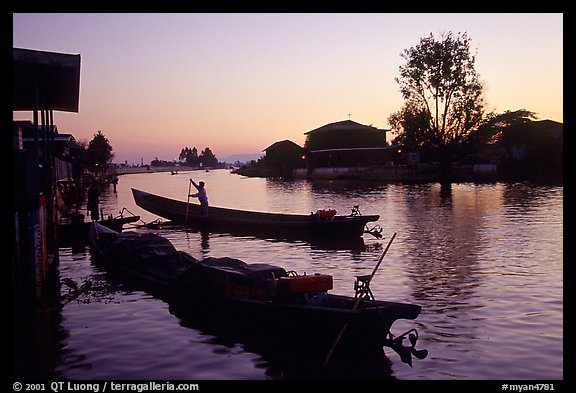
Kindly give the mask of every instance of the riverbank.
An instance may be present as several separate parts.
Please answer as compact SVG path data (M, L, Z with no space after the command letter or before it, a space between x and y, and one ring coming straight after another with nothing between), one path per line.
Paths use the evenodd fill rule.
M548 173L529 173L501 170L495 165L484 165L480 164L466 165L455 165L448 177L442 173L437 165L429 164L421 164L417 165L398 165L386 167L380 166L352 167L340 167L296 168L287 176L285 172L280 171L276 168L270 168L254 166L245 166L233 171L233 173L248 177L289 177L295 179L324 180L357 180L412 183L413 182L482 182L505 181L531 181L537 183L546 183L559 185L563 184L562 172L552 176Z
M207 171L207 169L201 169L192 167L182 166L177 167L171 166L154 166L144 165L146 166L132 167L125 167L116 169L116 174L119 175L131 174L144 173L169 172L176 172L174 173L193 171Z
M442 175L437 166L430 164L421 164L416 166L401 165L389 167L342 167L316 168L309 170L305 168L294 168L290 176L274 169L251 166L242 167L231 172L242 176L268 178L281 177L290 177L296 179L323 180L358 180L396 182L442 182L446 180ZM528 181L532 181L536 183L547 183L559 185L563 184L563 178L561 173L555 176L536 174L531 176L523 173L519 174L499 171L495 165L480 165L458 165L454 167L450 175L450 181L455 182ZM116 168L116 175L146 173L169 172L179 173L195 171L209 172L209 169L202 169L194 167L181 166L177 167L169 166L141 166L137 167Z
M411 166L375 167L327 167L307 169L305 168L296 168L292 170L290 177L296 179L323 180L360 180L375 181L398 182L437 182L442 180L442 174L436 166L432 165L421 165L417 167ZM471 166L467 167L459 167L454 169L451 175L452 181L493 181L501 179L501 175L493 168L477 168ZM240 175L250 177L288 177L280 171L273 169L253 167L243 167L233 172Z

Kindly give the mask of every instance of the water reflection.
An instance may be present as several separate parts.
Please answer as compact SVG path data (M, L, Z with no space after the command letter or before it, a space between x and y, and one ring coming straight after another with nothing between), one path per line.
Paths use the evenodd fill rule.
M477 273L479 269L478 255L480 250L487 244L482 235L482 229L484 225L484 213L487 209L486 202L472 189L455 193L450 186L441 186L439 191L436 187L429 187L425 192L421 189L416 193L406 192L405 220L407 233L405 237L405 255L409 261L408 268L412 281L414 297L419 300L429 300L440 294L443 301L435 301L438 310L445 310L450 303L466 302L472 297L480 279Z
M354 275L370 273L393 232L399 233L371 287L377 299L413 302L422 306L422 314L415 321L398 321L393 327L395 334L416 326L422 346L430 350L430 356L410 368L400 363L394 353L379 359L351 359L331 376L303 366L305 359L285 356L283 349L261 348L207 333L192 316L172 310L171 305L105 275L92 265L86 251L79 251L78 262L69 257L61 266L64 275L80 281L95 274L95 290L83 302L66 305L61 326L69 336L63 340L63 364L57 371L66 378L98 378L109 372L114 377L127 378L148 375L152 377L226 379L333 378L466 379L549 379L563 378L563 304L562 187L535 187L529 184L382 184L367 182L246 179L212 171L201 175L210 187L211 203L227 207L300 213L307 213L319 208L334 208L345 214L358 203L363 214L380 214L384 239L364 235L359 245L275 239L212 232L206 233L175 227L157 229L178 248L198 258L231 256L251 263L272 263L300 272L333 274L334 293L352 295ZM103 203L105 214L127 207L148 222L155 218L135 207L129 190L131 186L171 197L184 196L188 187L188 175L147 174L121 177L117 192L105 193Z
M284 337L276 337L272 331L269 336L256 335L238 328L233 330L219 323L214 323L187 309L184 304L172 302L169 308L170 312L179 318L181 326L200 331L205 335L205 342L232 350L239 350L260 355L258 367L265 370L266 375L271 378L287 380L292 379L394 379L391 368L391 363L383 350L366 353L361 356L349 357L343 356L333 357L328 365L324 366L316 360L316 356L309 356L300 344L295 346L281 344L290 341ZM309 327L314 330L314 325Z
M66 368L71 367L90 370L90 362L86 355L82 353L82 348L68 345L75 332L67 328L67 320L64 306L67 301L73 303L81 301L89 302L93 295L100 291L107 294L111 293L108 281L99 274L94 274L88 266L80 267L86 259L86 245L83 241L79 244L73 242L70 248L60 248L58 259L64 261L64 267L58 267L52 271L46 289L44 302L33 309L27 307L21 308L15 303L13 307L12 375L17 379L35 380L56 379L64 378ZM76 284L87 283L92 284L89 291L83 292L83 300L78 300L76 292L69 286L63 284L65 278L70 278L69 269L74 269L73 280ZM78 269L71 267L75 265Z
M479 339L478 328L482 325L474 316L483 305L476 290L482 285L484 277L481 273L480 260L480 250L489 244L482 235L482 229L485 224L485 212L490 208L473 186L455 189L451 185L431 186L419 187L417 192L406 192L405 220L407 233L404 241L407 272L411 279L409 283L413 296L423 308L428 316L427 321L420 319L419 323L426 323L425 328L427 341L433 345L451 345L456 341L469 346L465 351L472 351L471 341ZM448 355L449 351L443 350L446 362L455 354ZM491 197L490 203L498 203L499 197ZM434 354L434 346L431 349Z
M207 256L209 255L210 243L210 235L209 231L203 230L200 232L201 236L201 247L203 255Z
M62 325L62 316L60 308L55 305L50 305L34 310L20 310L18 306L13 307L13 324L11 374L15 379L35 380L61 378L62 376L56 370L66 356L63 343L70 334Z
M265 234L259 235L250 230L249 234L241 231L211 231L190 227L186 228L180 225L168 223L161 226L162 230L172 234L174 241L178 242L180 235L184 235L187 242L187 246L193 249L197 248L192 244L199 236L202 254L208 256L210 252L211 239L217 238L234 239L243 239L247 241L262 241L266 243L278 244L287 246L294 245L307 247L313 250L346 250L358 254L367 250L366 245L363 237L338 239L309 237L305 237L301 238L296 235L293 237L284 236L280 237L276 236L272 237Z
M451 204L452 202L452 183L441 183L440 186L440 205L442 206L446 206Z

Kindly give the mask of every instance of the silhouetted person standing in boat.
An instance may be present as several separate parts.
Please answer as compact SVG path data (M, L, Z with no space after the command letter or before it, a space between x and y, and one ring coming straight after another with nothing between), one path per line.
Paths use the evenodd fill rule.
M205 183L201 180L197 185L191 178L190 180L198 192L194 194L191 194L188 196L198 198L201 208L201 216L204 217L208 217L208 199L205 187Z
M87 193L87 209L90 214L91 219L95 221L99 220L99 202L100 192L98 182L94 180Z

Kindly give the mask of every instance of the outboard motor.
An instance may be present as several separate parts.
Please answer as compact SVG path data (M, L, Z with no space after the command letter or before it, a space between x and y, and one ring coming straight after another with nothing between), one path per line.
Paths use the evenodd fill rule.
M401 360L412 367L412 355L419 359L423 359L427 357L428 353L427 349L417 350L415 346L418 339L418 333L415 329L411 329L397 337L395 337L389 332L385 345L391 348L399 355ZM410 345L408 346L403 345L403 341L406 337L407 335Z

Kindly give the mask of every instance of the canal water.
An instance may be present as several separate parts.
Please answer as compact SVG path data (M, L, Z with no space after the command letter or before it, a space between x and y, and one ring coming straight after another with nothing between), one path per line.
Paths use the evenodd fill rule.
M122 283L92 263L89 246L60 249L59 276L79 283L90 281L93 288L62 308L57 330L58 349L53 374L66 379L141 379L242 380L317 378L362 378L412 380L563 380L563 187L535 185L524 183L398 184L352 181L293 181L242 177L223 170L184 172L121 175L115 193L112 187L104 191L101 205L105 215L136 214L147 224L159 218L134 205L131 187L186 201L190 179L205 181L210 205L260 211L308 214L319 209L334 209L345 215L357 204L362 214L379 214L383 239L365 233L361 242L316 244L304 241L283 242L272 238L237 237L220 233L201 233L170 225L157 229L135 229L159 233L196 258L229 256L251 263L270 263L303 273L326 273L334 276L334 293L352 295L354 276L371 272L391 237L397 234L370 287L377 299L415 303L422 307L422 313L415 321L399 321L392 327L395 335L415 327L419 334L418 347L430 350L427 359L414 361L413 368L401 362L397 354L386 348L384 359L355 359L331 377L299 369L300 359L278 362L238 342L229 342L202 330L178 316L165 301Z

